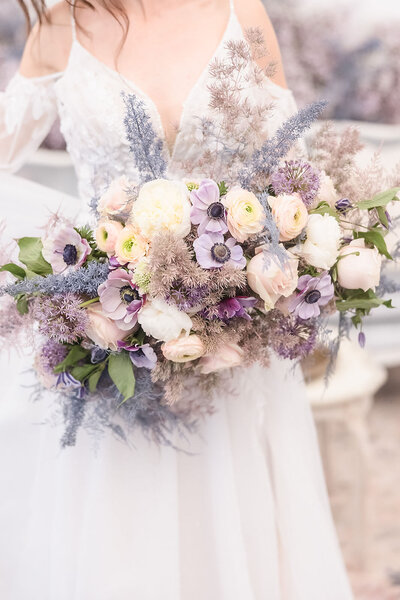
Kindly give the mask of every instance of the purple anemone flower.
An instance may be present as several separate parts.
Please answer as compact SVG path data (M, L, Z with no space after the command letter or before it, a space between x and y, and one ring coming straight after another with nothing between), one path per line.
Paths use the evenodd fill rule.
M245 268L246 264L246 260L244 256L242 247L238 245L235 239L231 237L225 241L223 234L203 234L195 240L193 244L197 261L204 269L219 268L225 265L229 265L239 269Z
M44 258L51 266L56 275L68 270L77 269L83 265L91 251L88 241L82 237L74 228L65 226L58 230L55 236L46 238L43 242L42 254Z
M253 308L257 303L257 299L253 297L246 297L238 296L233 298L229 298L221 301L217 306L218 310L218 316L222 321L226 322L235 317L243 318L247 320L251 320L250 315L246 312L245 308Z
M220 199L220 194L218 186L212 179L204 179L201 183L198 189L192 190L190 197L193 207L191 211L191 220L193 224L198 225L198 234L201 235L205 233L215 233L224 234L229 230L226 221L226 210Z
M289 302L288 307L289 311L302 320L306 320L320 316L320 306L325 306L334 297L334 287L329 273L325 272L320 277L313 277L309 275L305 275L299 278L297 286L299 293L294 295Z
M117 269L110 272L107 280L99 286L98 291L100 300L104 314L116 322L120 329L127 331L132 329L137 322L137 316L139 311L145 302L146 297L140 295L138 288L132 281L132 275L123 269Z
M157 356L153 349L149 344L137 345L133 345L126 342L120 341L117 343L119 349L124 349L129 352L130 357L131 361L136 367L141 368L143 367L152 370L155 366L157 362Z

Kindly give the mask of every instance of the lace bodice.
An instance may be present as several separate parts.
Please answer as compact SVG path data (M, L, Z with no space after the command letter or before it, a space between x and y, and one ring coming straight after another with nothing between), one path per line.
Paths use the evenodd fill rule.
M157 135L164 140L164 152L168 167L168 175L172 177L194 175L200 176L202 172L185 172L183 164L196 164L196 159L204 150L204 138L199 135L199 118L207 119L210 112L209 104L210 64L215 59L223 61L228 51L227 42L231 40L244 41L244 33L231 3L230 18L224 34L212 58L192 89L183 106L180 124L173 148L168 150L160 114L154 102L132 82L101 62L82 46L74 35L69 61L65 71L50 76L30 79L17 74L11 82L5 93L0 94L0 168L17 170L41 142L59 113L61 128L78 177L80 194L88 202L99 196L111 180L123 174L133 180L139 180L139 175L127 141L123 123L125 106L120 92L132 93L142 100ZM264 102L275 104L271 114L258 133L254 132L248 151L256 145L256 139L265 139L273 134L281 123L296 110L291 92L280 87L265 77L262 85L254 86L246 91L247 97L255 102L262 96ZM210 152L215 150L210 145Z

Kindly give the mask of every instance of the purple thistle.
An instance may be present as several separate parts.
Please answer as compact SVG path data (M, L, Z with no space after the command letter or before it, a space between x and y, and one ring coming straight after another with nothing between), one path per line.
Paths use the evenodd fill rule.
M141 368L143 367L147 369L152 370L155 366L157 362L157 356L150 344L136 345L129 344L128 342L118 341L118 348L121 350L125 350L129 352L130 359L134 366Z
M68 294L64 295L55 295L51 297L39 297L35 299L31 308L33 318L39 322L39 331L52 340L62 343L74 343L85 336L85 332L88 322L88 318L85 310L80 308L81 298L73 294Z
M312 167L308 162L291 160L285 162L283 166L279 168L276 172L272 174L270 181L276 195L298 193L306 206L311 206L316 196L320 186L320 177L319 172Z
M204 179L201 183L198 189L192 190L190 197L193 207L191 211L191 220L193 224L198 225L198 235L205 233L217 233L224 234L229 230L226 221L226 210L220 199L220 194L218 186L215 181L208 179Z
M66 357L68 353L67 347L49 338L42 347L40 352L41 364L46 372L53 373L55 367L63 361Z
M312 352L316 345L317 339L317 328L314 321L310 321L306 322L293 316L286 316L278 311L273 311L275 312L273 325L270 338L271 346L276 353L283 358L292 360L304 358Z
M329 273L325 272L318 277L313 277L309 275L304 275L299 278L297 286L299 293L293 295L289 301L288 306L288 310L296 316L303 320L307 320L311 318L317 318L320 314L320 306L325 306L334 297L334 287Z
M182 280L175 280L171 285L171 290L165 298L166 302L174 304L178 306L180 310L187 311L192 309L198 306L209 292L209 289L207 285L202 285L194 287L189 287L183 284Z

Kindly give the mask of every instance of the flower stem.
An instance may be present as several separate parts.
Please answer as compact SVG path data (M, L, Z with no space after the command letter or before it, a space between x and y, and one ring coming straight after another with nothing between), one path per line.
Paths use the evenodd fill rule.
M99 297L97 297L92 299L91 299L80 304L79 307L80 308L84 308L94 303L99 301Z

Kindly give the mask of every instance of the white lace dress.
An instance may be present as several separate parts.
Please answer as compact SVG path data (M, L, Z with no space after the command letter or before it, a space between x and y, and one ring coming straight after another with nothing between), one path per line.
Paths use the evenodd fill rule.
M305 398L301 373L292 371L290 363L274 359L270 368L238 369L232 374L227 392L215 399L217 410L185 444L191 455L149 443L138 430L127 446L106 435L94 452L92 440L82 431L75 448L59 449L60 429L43 424L53 407L45 402L33 403L22 372L29 364L29 358L2 355L0 365L2 388L0 411L0 597L9 600L347 600L351 595L330 513L311 414ZM163 136L161 121L155 105L136 86L99 62L75 38L66 71L51 76L29 80L17 74L0 101L0 165L3 170L17 169L44 137L58 112L79 180L81 196L84 202L99 194L109 180L124 172L134 179L136 170L124 136L121 90L133 91L143 100L158 135ZM46 207L62 205L69 214L77 209L77 201L5 174L0 180L1 215L7 218L11 235L34 234L43 221ZM201 152L194 135L195 116L206 114L208 101L207 86L208 69L204 70L184 105L179 135L168 157L169 173L177 176L180 159ZM295 107L291 93L266 80L263 93L276 103L275 111L264 134L270 136ZM230 21L215 56L222 56L226 39L243 39L243 33L232 6ZM81 220L88 212L81 205Z

